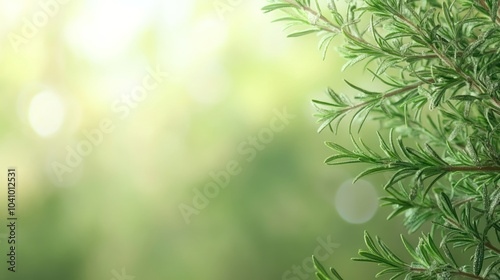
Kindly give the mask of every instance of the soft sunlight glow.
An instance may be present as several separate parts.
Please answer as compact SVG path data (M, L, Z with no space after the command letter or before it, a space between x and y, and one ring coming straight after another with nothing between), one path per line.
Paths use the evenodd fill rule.
M170 50L167 56L169 61L168 64L179 70L183 70L191 67L195 64L204 64L207 60L211 60L222 48L226 44L228 33L228 27L216 17L211 17L207 16L195 22L193 26L188 30L184 32L170 33L169 36L165 35L168 41L164 41L165 48Z
M24 5L23 1L3 0L4 1L0 1L0 14L2 18L3 22L2 27L0 27L0 28L4 28L7 29L15 27L15 25L19 22L20 18L20 16L24 7Z
M36 133L43 137L51 136L59 130L64 120L64 106L61 98L51 91L44 91L34 96L31 101L28 114L29 122Z
M151 22L156 8L156 0L129 1L111 0L91 0L85 2L86 5L78 19L71 23L66 32L66 38L71 47L76 51L81 52L89 58L96 61L104 61L115 58L120 57L130 51L132 44Z
M353 184L351 179L342 184L337 192L335 200L335 206L341 218L350 223L359 224L369 221L374 215L378 207L378 200L377 193L372 184L366 181L360 180Z
M227 25L223 23L220 19L213 17L209 17L199 20L193 30L191 37L196 40L194 44L197 48L197 53L208 54L218 49L225 44L228 34Z
M228 92L228 74L224 71L223 66L216 62L213 62L199 68L192 76L195 82L186 82L190 94L193 99L194 100L202 104L209 105L213 105L218 103L224 99Z
M160 2L162 6L161 9L162 14L161 18L166 27L174 30L185 29L193 8L194 1L190 0L179 1L177 0L165 0Z

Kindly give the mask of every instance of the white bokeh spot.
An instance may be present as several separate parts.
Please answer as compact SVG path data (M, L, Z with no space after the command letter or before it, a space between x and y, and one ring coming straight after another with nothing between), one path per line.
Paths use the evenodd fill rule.
M63 124L65 111L63 102L60 97L53 92L48 90L39 93L32 98L29 107L28 116L29 122L34 131L42 137L49 137L58 131Z
M335 199L335 207L342 219L350 223L357 224L364 223L372 219L376 212L378 207L378 196L376 191L372 184L366 181L360 180L353 184L351 180L350 180L343 183L337 191Z
M85 2L85 5L80 15L67 26L66 33L66 39L68 43L75 51L83 53L88 58L95 61L107 61L114 58L120 57L128 52L137 38L149 25L154 17L154 13L157 6L157 0L128 1L116 0L90 0Z

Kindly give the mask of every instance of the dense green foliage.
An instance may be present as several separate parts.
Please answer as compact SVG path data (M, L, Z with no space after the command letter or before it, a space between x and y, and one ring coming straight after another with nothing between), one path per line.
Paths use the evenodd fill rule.
M331 89L327 90L328 100L314 100L320 124L319 132L329 127L335 134L342 120L349 115L349 130L353 136L354 120L359 121L358 132L367 119L380 120L381 126L378 135L380 149L375 149L352 137L353 147L344 147L334 143L326 143L336 153L325 161L331 165L362 163L370 166L356 178L376 173L389 172L391 176L384 188L387 196L382 198L383 204L394 208L389 218L401 215L410 235L425 224L432 225L430 232L423 235L417 245L411 244L401 235L402 243L408 252L408 256L396 256L384 242L365 233L366 249L359 252L360 257L353 260L380 264L383 269L377 276L411 279L500 279L500 184L500 13L498 0L446 0L440 1L382 0L348 1L344 4L333 1L277 0L262 8L266 12L279 10L287 15L277 20L285 22L293 31L288 36L295 37L315 33L321 38L319 46L324 55L335 36L342 36L344 43L339 49L348 61L342 69L364 61L372 78L384 84L387 89L381 92L369 90L345 81L360 94L353 100ZM327 271L315 260L318 279L342 279L333 268ZM455 254L465 254L471 258L469 263L459 263Z

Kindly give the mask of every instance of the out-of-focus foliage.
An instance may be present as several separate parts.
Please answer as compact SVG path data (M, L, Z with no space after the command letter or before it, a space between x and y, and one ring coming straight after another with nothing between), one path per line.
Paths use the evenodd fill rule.
M373 149L361 139L352 138L353 150L335 142L327 142L327 146L337 153L326 160L329 165L360 163L370 164L369 168L358 175L355 180L371 174L386 172L391 173L384 188L388 195L382 199L385 205L395 208L388 218L404 215L404 225L411 234L426 224L432 226L430 233L423 236L416 247L403 238L404 244L411 257L411 261L403 260L391 251L378 237L374 239L365 232L365 243L369 250L359 251L360 258L354 260L377 263L384 268L376 277L388 274L393 279L400 276L406 279L448 279L456 277L476 279L500 279L500 190L499 186L500 174L500 17L499 2L486 0L432 1L379 0L349 1L345 11L337 8L336 1L278 0L263 8L267 12L280 10L288 15L278 20L288 22L288 27L297 28L288 36L295 37L315 33L321 37L320 48L324 53L335 36L342 35L344 42L340 51L348 60L343 69L364 61L372 78L384 84L387 90L378 91L347 81L350 87L360 93L353 101L346 96L328 88L328 101L315 100L321 131L327 127L336 133L342 120L350 115L349 132L353 134L352 127L357 124L359 133L366 120L380 120L382 133L377 133L380 150ZM449 248L461 248L470 261L458 263ZM317 263L318 279L329 279L328 273ZM433 239L441 241L438 246ZM336 278L341 278L333 269Z
M326 257L349 270L354 267L348 259L362 243L362 232L355 233L360 226L352 223L368 216L363 227L377 229L386 215L348 206L378 204L376 193L380 193L383 177L366 184L370 189L365 199L347 199L336 192L341 185L350 186L352 179L360 170L355 167L333 170L321 163L328 149L321 144L331 136L317 135L310 98L321 96L324 85L341 86L343 76L361 77L361 69L331 76L345 62L334 52L329 52L325 62L315 48L316 38L299 42L284 38L280 25L268 25L273 16L261 13L262 1L210 0L0 0L0 83L2 100L0 104L0 279L5 280L111 280L127 274L138 280L173 279L238 280L281 279L298 267L303 274L289 274L299 278L314 277L310 255L323 239L338 244ZM18 271L14 274L7 271L6 180L8 167L16 167L18 172ZM181 203L191 205L196 194L215 181L210 174L221 174L233 160L242 168L197 215L191 215L187 225L178 207ZM285 108L296 117L269 141L270 122ZM150 72L169 73L154 89L144 93L140 90L153 83ZM109 119L115 128L99 137L96 131ZM395 222L379 231L381 235L403 229ZM352 270L352 276L362 279L376 270ZM337 140L348 144L349 134L335 136ZM253 137L260 137L268 142L254 146ZM337 199L345 201L344 210L332 203ZM92 139L91 152L85 150L88 139ZM347 198L354 198L351 188L346 188ZM75 157L78 146L85 156ZM55 170L63 171L61 182Z

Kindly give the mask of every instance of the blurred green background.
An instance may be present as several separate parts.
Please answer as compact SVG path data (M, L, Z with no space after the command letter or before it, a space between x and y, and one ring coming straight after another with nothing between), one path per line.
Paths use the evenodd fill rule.
M263 15L260 9L266 1L158 0L0 0L0 85L2 93L0 125L0 177L6 187L0 188L0 279L148 280L165 279L293 279L313 279L308 260L318 246L329 240L336 249L322 249L325 266L335 266L348 279L370 279L377 267L349 261L363 245L363 228L386 239L396 239L402 230L398 220L384 222L389 209L377 209L383 176L352 186L349 182L364 166L328 167L322 161L332 153L322 143L333 140L348 145L349 135L344 127L337 136L328 132L318 133L310 99L323 97L326 86L349 92L342 79L369 86L369 78L360 67L341 73L340 68L344 62L332 48L323 62L314 36L288 40L281 24L271 23L278 15ZM7 272L7 170L16 166L18 173L17 273ZM237 164L238 174L228 176L225 188L214 187L211 173L225 172L228 164ZM284 109L295 117L273 131L277 111ZM377 124L367 124L366 142L375 145ZM198 198L212 182L211 198ZM150 71L168 72L168 76L151 76ZM107 132L100 131L103 122L114 129ZM193 198L203 205L203 209L194 209Z

